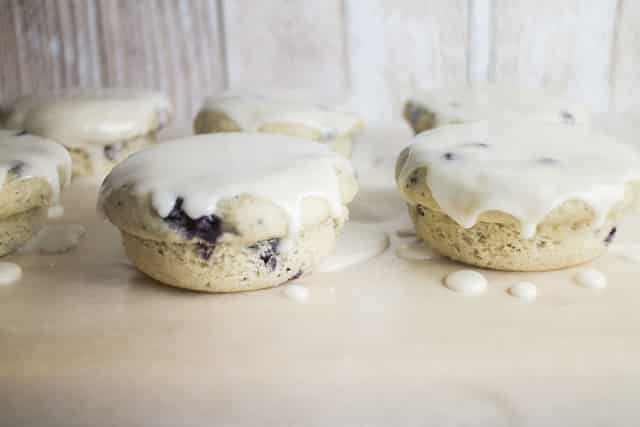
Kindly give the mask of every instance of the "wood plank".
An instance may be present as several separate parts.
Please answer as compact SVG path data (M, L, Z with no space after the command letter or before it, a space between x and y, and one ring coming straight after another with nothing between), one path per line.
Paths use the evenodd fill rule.
M480 82L484 83L491 80L491 67L493 40L493 26L494 12L492 0L469 0L469 26L468 67L468 80L471 84Z
M611 108L616 111L625 112L630 112L636 115L640 113L640 98L637 90L640 85L640 25L640 2L634 1L625 1L621 0L618 11L617 28L617 36L614 44L612 81L613 89Z
M178 120L191 120L206 94L220 90L224 84L224 68L218 21L218 8L216 0L197 0L185 1L163 0L145 0L134 2L126 0L99 0L102 36L102 50L105 76L103 84L109 86L138 87L165 91L175 101Z
M0 0L0 110L20 94L21 90L21 86L19 64L16 57L17 47L17 38L14 19L13 5L7 0Z
M36 91L56 90L71 87L84 87L98 85L101 81L101 67L98 48L97 31L97 16L94 1L62 0L44 2L36 0L3 0L0 15L2 46L0 57L3 64L0 69L2 88L0 92L0 102L9 102L19 95Z
M228 67L229 86L233 88L269 88L299 90L322 93L326 95L340 95L346 88L344 45L344 30L340 0L307 1L303 0L270 0L267 6L252 0L223 0L223 9Z
M347 26L348 30L347 43L349 47L351 92L351 104L370 121L391 121L400 119L402 105L406 98L419 89L466 84L467 78L468 18L468 2L464 0L442 2L438 0L376 0L368 1L365 8L361 0L345 0Z
M495 36L493 73L495 80L534 87L545 86L555 88L588 104L597 110L608 109L610 95L609 84L611 65L611 48L613 43L616 8L616 0L540 0L533 2L529 0L495 0Z

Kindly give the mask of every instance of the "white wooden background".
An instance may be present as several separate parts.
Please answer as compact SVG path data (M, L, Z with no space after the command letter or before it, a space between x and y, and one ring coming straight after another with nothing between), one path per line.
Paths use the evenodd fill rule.
M635 89L640 81L640 1L636 0L0 0L0 104L10 102L21 94L42 90L113 85L153 88L168 92L177 104L180 119L191 119L205 95L227 88L279 88L305 91L344 101L373 121L387 121L398 117L402 101L415 89L489 81L507 82L532 86L551 86L593 106L597 110L640 111L640 101Z

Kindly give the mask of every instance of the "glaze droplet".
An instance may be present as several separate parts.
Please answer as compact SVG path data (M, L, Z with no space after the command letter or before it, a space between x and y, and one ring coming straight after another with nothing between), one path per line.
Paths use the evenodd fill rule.
M518 282L512 285L509 289L509 294L513 296L521 299L527 301L532 301L536 299L537 295L537 289L535 285L530 282L525 281L521 282Z
M0 262L0 285L9 285L16 282L20 279L22 275L22 271L21 267L14 263L8 262Z
M283 292L286 297L297 302L306 302L309 298L310 293L308 289L304 286L295 284L285 285Z
M595 289L602 289L607 286L607 282L606 277L603 273L595 269L590 268L579 271L574 277L574 281L579 285L586 288Z
M446 287L453 291L473 295L483 293L487 287L487 279L481 274L472 270L460 270L448 274L445 279L445 283Z

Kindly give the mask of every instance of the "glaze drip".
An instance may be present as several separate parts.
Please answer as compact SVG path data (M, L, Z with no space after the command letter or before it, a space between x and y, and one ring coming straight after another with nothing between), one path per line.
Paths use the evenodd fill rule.
M288 99L284 97L269 97L259 94L234 93L230 92L216 97L207 98L201 110L208 111L219 111L226 114L245 131L257 131L264 125L268 123L294 123L303 125L319 131L321 135L321 140L329 140L339 136L347 134L360 125L360 121L355 115L344 112L331 111L326 106L302 103L298 100Z
M196 136L164 143L136 153L118 165L104 181L100 192L99 209L112 192L125 186L130 187L132 192L138 195L149 195L153 210L161 217L178 229L184 230L188 236L197 236L208 242L215 242L221 231L221 219L215 217L219 201L246 194L269 200L281 208L288 221L287 237L293 236L302 226L301 200L308 197L320 198L327 202L331 216L341 220L346 220L348 213L342 199L339 174L354 175L350 163L321 144L284 136L259 133L218 133ZM286 241L281 248L286 248Z
M69 183L71 172L71 160L67 151L61 146L51 141L30 134L16 135L14 131L0 130L0 182L3 186L9 174L13 175L17 178L39 177L45 179L49 184L52 190L52 202L57 204L61 188ZM65 177L65 181L60 180L59 169L63 171Z
M513 120L509 122L499 121L484 121L443 127L418 135L407 149L409 153L401 164L397 179L401 193L415 178L415 171L426 167L426 180L432 195L441 210L463 227L471 228L483 212L500 211L511 215L520 221L522 237L529 238L534 236L538 224L554 209L570 199L584 202L594 213L593 228L601 227L609 210L624 199L626 183L640 179L640 162L635 152L629 147L606 136L577 125L573 126L541 122ZM460 145L469 140L486 141L487 147L481 150Z

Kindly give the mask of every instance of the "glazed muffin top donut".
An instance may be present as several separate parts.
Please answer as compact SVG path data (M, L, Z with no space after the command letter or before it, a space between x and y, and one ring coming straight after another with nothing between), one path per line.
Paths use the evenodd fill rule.
M317 131L317 140L324 141L351 134L361 129L362 123L358 117L350 113L337 111L322 105L304 103L291 97L277 96L268 96L261 94L227 92L216 96L206 98L201 111L222 113L229 117L242 131L254 132L263 130L265 126L276 124L296 124L308 127Z
M591 132L585 127L535 121L515 120L506 121L490 120L441 127L418 135L412 144L403 151L398 159L396 173L398 187L404 198L411 204L419 204L442 211L466 229L471 227L479 220L499 222L513 218L520 222L523 237L533 237L538 224L551 214L576 213L593 217L594 228L603 222L610 210L637 201L638 187L640 176L640 161L634 149L603 134Z
M517 119L532 119L569 124L589 124L591 120L591 114L585 106L545 89L533 89L497 84L484 84L468 88L464 87L418 92L408 100L405 106L405 116L412 125L419 120L421 115L426 112L433 115L436 126L448 124L488 119L494 117L512 116Z
M246 242L252 242L272 238L288 238L305 227L331 217L344 222L348 216L346 205L355 195L357 186L350 163L321 144L285 136L257 133L217 133L196 136L164 143L135 154L117 166L105 180L101 189L99 207L116 226L138 236L157 240L178 241L199 238L212 244L225 233Z
M50 94L26 96L16 101L7 118L6 127L13 129L24 129L31 133L47 137L63 144L68 147L84 147L88 144L103 145L132 139L157 130L167 124L172 114L172 106L167 98L159 93L127 89L106 89L90 90L73 90L61 95Z
M53 204L58 202L61 189L68 184L71 176L71 161L68 152L61 146L54 142L21 131L9 130L0 130L0 203L0 216L6 216L38 205ZM23 206L26 202L30 206Z

